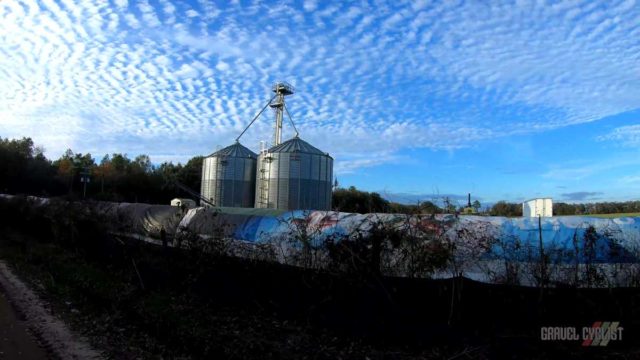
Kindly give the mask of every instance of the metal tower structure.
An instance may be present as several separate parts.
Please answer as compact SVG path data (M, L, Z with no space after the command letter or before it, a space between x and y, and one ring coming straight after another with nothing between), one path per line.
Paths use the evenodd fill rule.
M275 122L273 143L272 147L281 144L282 140L282 127L283 115L286 110L288 112L285 105L285 97L294 93L293 87L289 84L285 82L278 82L273 85L272 90L275 94L275 99L271 101L269 105L275 112Z
M275 110L275 120L273 142L270 146L276 146L282 143L282 125L284 113L286 113L295 132L295 138L299 135L298 131L288 110L285 103L285 97L294 93L294 89L293 86L285 82L278 82L272 85L272 90L275 94L252 120L236 139L237 143L243 135L249 128L260 116L266 109L268 106Z

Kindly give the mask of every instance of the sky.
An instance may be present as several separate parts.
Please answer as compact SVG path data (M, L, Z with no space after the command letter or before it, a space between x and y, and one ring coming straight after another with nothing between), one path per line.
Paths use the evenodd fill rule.
M447 196L464 204L467 192L483 203L545 197L566 202L639 200L640 189L640 4L633 1L375 1L275 1L67 0L27 1L1 0L0 5L0 138L31 137L50 159L59 157L66 149L92 154L98 161L108 153L148 154L156 165L164 161L183 162L196 155L208 155L218 147L230 145L271 96L271 84L285 80L296 88L286 102L302 138L335 158L334 172L341 186L352 186L407 203ZM267 111L240 139L244 145L257 152L261 140L272 141L273 113ZM294 131L285 123L284 138L291 137Z

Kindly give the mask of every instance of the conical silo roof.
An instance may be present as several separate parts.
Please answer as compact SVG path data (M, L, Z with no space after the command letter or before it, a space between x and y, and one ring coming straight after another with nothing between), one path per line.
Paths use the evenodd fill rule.
M328 154L320 150L306 142L296 136L295 137L280 144L269 149L269 153L286 153L297 152L327 156Z
M247 157L256 159L257 155L249 149L238 142L234 143L234 144L218 150L210 155L208 156L232 157Z

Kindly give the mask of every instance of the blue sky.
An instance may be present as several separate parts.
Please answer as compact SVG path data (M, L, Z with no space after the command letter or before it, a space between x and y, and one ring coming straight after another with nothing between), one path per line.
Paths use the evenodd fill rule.
M31 136L54 159L68 148L100 158L106 153L149 154L154 162L186 160L231 143L270 96L270 85L277 80L288 80L298 90L287 102L302 138L333 155L338 181L406 202L445 196L460 197L469 192L484 202L551 196L557 201L631 200L640 198L640 5L632 1L504 1L256 1L84 0L0 1L0 137ZM261 118L241 139L245 145L257 151L260 140L271 140L272 113Z

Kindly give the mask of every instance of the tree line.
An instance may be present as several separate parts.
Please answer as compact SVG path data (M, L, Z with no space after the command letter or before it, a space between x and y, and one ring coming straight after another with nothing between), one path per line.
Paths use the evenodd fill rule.
M604 202L581 204L553 203L553 209L554 215L577 215L600 214L631 213L640 212L640 201L628 201L626 202Z
M160 204L168 204L171 199L186 195L174 186L175 179L199 192L203 157L199 156L192 158L185 165L166 162L154 167L148 155L139 155L132 159L125 154L117 153L106 155L98 162L88 153L75 153L69 149L59 158L55 160L46 159L42 148L35 146L31 138L13 139L0 139L0 192L10 194L24 194L47 197L65 196L73 198L84 197L97 200L124 202L140 202Z
M558 202L553 203L553 216L574 215L605 214L636 213L640 212L640 201L627 201L625 202L608 202L586 203L579 203L573 204ZM499 201L490 208L489 214L493 216L505 216L509 217L522 216L522 204L518 203L511 203L503 201Z
M333 210L345 212L358 213L401 213L410 214L425 213L432 214L445 212L442 208L430 201L426 201L415 204L402 204L386 200L379 194L375 192L368 192L359 190L352 186L348 188L335 187L332 196L332 204Z
M99 162L89 153L76 153L69 149L59 158L55 160L47 159L42 148L34 145L31 138L13 139L4 139L0 137L0 193L13 194L24 194L47 197L64 196L75 198L84 197L97 200L124 202L141 202L155 204L168 204L170 200L176 197L191 197L174 186L176 180L196 191L200 190L203 156L195 156L184 164L168 162L164 162L159 165L153 165L148 155L139 155L133 158L121 153L106 154ZM413 204L402 204L386 200L378 193L358 190L354 187L342 188L336 185L332 196L333 210L357 213L404 213L408 214L465 213L465 208L453 204L445 198L441 207L430 200ZM625 213L640 212L640 200L627 202L607 202L583 204L554 203L553 207L554 215L571 215ZM480 212L481 204L475 200L473 207L476 213L495 216L522 216L522 204L500 201Z
M133 158L121 153L106 154L99 162L89 153L77 153L69 149L59 158L54 160L46 159L43 148L35 146L31 138L13 139L0 139L0 193L13 194L23 194L46 197L66 196L72 198L87 198L96 200L122 202L141 202L155 204L168 204L174 197L189 196L174 186L175 179L195 191L200 191L203 156L192 157L185 165L166 162L159 165L153 165L148 155L139 155ZM390 202L374 192L359 191L354 186L347 189L336 188L333 194L334 210L362 213L377 212L410 213L438 213L443 211L438 206L430 202L424 202L418 205L408 205Z

